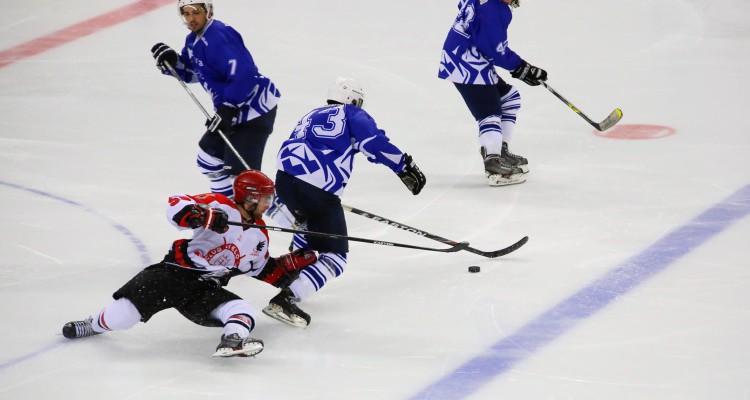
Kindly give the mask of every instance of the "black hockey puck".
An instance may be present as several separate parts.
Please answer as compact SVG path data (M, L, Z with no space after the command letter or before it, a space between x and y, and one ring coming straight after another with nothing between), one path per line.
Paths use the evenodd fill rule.
M472 273L476 273L480 272L480 267L478 266L469 266L468 269L468 271Z

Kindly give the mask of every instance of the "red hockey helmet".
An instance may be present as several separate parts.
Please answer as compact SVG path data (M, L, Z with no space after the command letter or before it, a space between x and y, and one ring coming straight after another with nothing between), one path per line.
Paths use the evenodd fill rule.
M261 197L266 196L272 196L275 190L274 183L270 178L260 171L256 170L248 170L239 174L236 178L233 184L234 198L239 203L247 201L254 202L258 202Z

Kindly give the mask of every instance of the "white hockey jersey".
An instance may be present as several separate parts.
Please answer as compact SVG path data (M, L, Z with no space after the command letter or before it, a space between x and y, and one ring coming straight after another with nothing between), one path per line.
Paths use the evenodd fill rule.
M230 225L225 233L218 233L208 229L200 228L193 229L192 239L179 239L174 242L164 261L170 265L204 272L215 277L229 276L243 274L256 277L263 269L269 257L268 250L268 235L267 230ZM234 202L225 196L215 193L192 195L183 194L170 196L166 215L168 220L180 230L192 229L183 222L183 216L187 211L186 207L196 204L203 204L226 211L229 221L241 221L242 217ZM262 219L251 221L257 225L266 225Z

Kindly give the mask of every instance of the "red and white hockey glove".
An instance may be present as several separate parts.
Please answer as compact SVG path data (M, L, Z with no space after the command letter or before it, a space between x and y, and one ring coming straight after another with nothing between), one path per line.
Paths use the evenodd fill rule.
M256 278L273 285L277 287L286 287L296 278L300 270L316 261L317 257L315 252L309 249L300 249L293 252L271 259L267 264L263 271Z
M228 216L226 212L220 209L210 207L205 204L193 204L186 206L174 216L174 220L179 226L188 227L193 229L200 228L208 229L222 234L228 230Z

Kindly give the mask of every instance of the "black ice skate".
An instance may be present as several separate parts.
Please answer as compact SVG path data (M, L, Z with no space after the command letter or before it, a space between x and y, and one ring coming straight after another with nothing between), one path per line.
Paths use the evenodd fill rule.
M290 289L286 288L281 291L281 292L271 299L268 306L263 309L263 313L275 319L293 326L303 328L309 325L311 320L310 316L295 305L297 300Z
M89 316L86 320L82 321L75 321L66 323L62 328L62 332L63 336L69 339L74 339L92 336L100 333L93 330L92 324L93 318Z
M501 157L509 164L516 168L520 169L521 173L528 173L529 170L528 165L528 161L526 158L516 154L511 153L508 148L508 143L503 141L502 148Z
M243 357L248 357L258 355L264 348L264 344L262 340L256 339L249 337L241 338L237 333L227 335L222 335L220 344L216 347L216 352L211 356L216 357L230 357L234 356Z
M481 147L480 151L484 161L485 175L488 179L490 186L501 186L524 183L525 179L521 168L512 165L500 155L496 154L487 154L485 148Z

